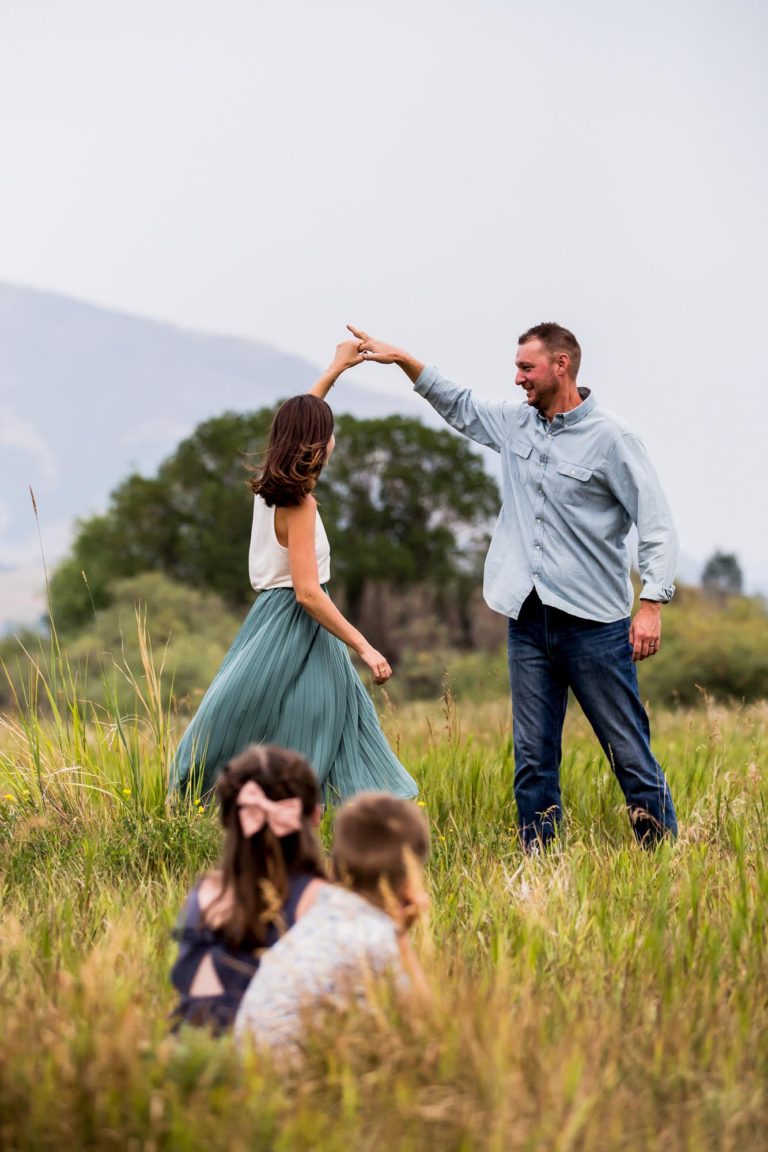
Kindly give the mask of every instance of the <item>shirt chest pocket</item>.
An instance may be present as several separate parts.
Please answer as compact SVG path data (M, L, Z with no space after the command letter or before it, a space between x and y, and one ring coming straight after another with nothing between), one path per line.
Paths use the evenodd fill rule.
M591 482L593 475L593 470L585 466L567 461L561 461L556 467L554 490L558 502L570 506L579 505L589 498L594 486Z
M528 476L529 464L528 462L532 452L532 443L523 439L519 439L511 444L510 459L510 465L513 476L520 481L525 482Z

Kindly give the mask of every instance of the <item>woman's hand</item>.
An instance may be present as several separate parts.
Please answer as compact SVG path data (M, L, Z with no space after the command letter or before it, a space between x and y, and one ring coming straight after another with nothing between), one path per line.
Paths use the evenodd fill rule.
M358 654L371 672L375 683L380 685L390 678L392 674L392 670L387 660L383 655L367 643L362 648L358 649Z
M360 352L360 340L348 340L337 345L335 355L331 363L317 382L313 385L308 394L316 396L324 400L340 375L349 368L364 362L364 359Z
M342 342L337 345L334 357L329 367L329 371L333 371L339 374L349 368L356 365L364 362L363 357L360 352L360 340L356 339Z

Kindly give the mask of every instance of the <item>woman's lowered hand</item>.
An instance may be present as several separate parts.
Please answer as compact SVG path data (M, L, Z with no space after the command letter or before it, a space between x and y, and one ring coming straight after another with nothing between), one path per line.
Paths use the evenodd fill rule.
M382 684L392 676L392 669L385 657L371 646L366 643L362 648L358 649L358 654L371 672L375 683Z

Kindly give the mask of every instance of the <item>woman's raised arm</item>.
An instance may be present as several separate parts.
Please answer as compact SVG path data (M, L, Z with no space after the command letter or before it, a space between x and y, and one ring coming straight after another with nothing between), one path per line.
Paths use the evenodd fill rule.
M356 339L340 343L337 347L333 361L322 375L309 391L311 395L324 399L340 375L349 368L364 362L359 350L360 341Z

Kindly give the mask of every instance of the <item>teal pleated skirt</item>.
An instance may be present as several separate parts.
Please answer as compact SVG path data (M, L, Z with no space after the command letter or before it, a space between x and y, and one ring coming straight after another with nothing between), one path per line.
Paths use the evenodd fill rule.
M316 773L327 803L338 803L362 790L386 791L405 798L416 796L418 786L393 754L382 731L372 702L353 666L346 645L310 617L297 602L293 589L283 588L260 592L182 739L171 767L169 791L183 790L191 783L204 794L213 786L223 765L251 744L278 744L304 754Z

